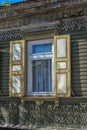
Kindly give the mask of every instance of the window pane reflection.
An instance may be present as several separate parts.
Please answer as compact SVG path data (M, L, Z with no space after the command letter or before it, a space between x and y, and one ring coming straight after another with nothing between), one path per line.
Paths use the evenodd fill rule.
M58 87L58 93L61 94L66 94L66 74L59 74L57 75Z
M52 52L52 43L47 43L49 44L41 44L33 45L32 48L32 52L33 54L38 53L51 52Z
M33 61L32 66L33 64L33 70L31 71L33 71L32 75L33 89L32 87L34 93L35 92L52 92L52 60L50 59L46 59L48 60L39 60Z
M21 76L19 75L15 76L12 76L12 93L20 93L21 91Z
M66 39L58 39L57 42L57 57L59 58L66 57Z
M14 44L13 47L13 61L16 61L21 60L21 44Z

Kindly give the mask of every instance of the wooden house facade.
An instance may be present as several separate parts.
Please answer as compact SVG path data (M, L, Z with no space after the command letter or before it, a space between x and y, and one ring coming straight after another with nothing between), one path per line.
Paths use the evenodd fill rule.
M0 7L0 126L12 127L27 128L31 129L39 127L56 127L66 127L87 128L87 1L85 0L43 0L45 1L37 0L34 1L30 0L24 2L13 4L9 7Z

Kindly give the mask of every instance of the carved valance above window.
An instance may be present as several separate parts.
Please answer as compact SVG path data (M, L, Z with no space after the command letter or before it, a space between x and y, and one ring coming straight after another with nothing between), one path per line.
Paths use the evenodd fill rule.
M87 29L87 22L86 18L82 18L82 19L79 18L75 20L74 18L71 19L63 20L62 25L62 31L67 32L76 30L80 30Z

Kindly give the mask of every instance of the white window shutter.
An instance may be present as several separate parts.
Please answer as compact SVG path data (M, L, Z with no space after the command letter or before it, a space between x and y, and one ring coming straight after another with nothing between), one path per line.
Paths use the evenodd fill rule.
M10 96L15 97L20 97L24 96L25 90L24 85L25 87L25 79L26 81L25 76L25 63L26 65L25 59L26 61L25 56L25 41L23 40L19 40L15 41L11 41L10 44L10 79L9 90Z
M54 83L55 89L55 96L58 97L70 97L71 95L71 72L70 57L70 35L61 35L59 36L54 36L54 55L55 69L54 73L55 77L54 79L55 79Z

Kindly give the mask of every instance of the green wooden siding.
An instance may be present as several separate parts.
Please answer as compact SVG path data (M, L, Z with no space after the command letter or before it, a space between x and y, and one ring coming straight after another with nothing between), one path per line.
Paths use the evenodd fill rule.
M3 96L8 96L9 94L9 51L8 52L4 52L5 49L6 51L7 47L9 50L10 43L9 41L0 41L0 89L1 91Z
M84 32L72 33L71 36L71 75L72 91L74 96L87 96L87 33L86 31Z

